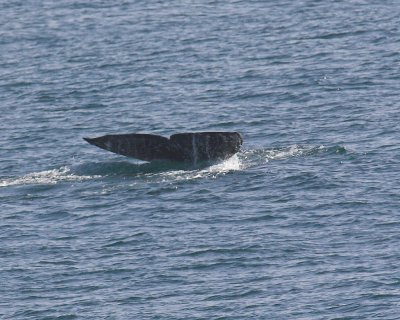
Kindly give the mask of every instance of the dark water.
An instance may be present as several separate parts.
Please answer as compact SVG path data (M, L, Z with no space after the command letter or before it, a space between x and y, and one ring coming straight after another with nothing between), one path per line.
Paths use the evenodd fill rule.
M138 1L16 1L2 1L0 13L0 75L1 119L0 196L0 319L400 319L400 150L399 146L400 32L400 1ZM88 145L82 138L112 133L140 132L170 135L181 131L241 131L245 140L243 151L225 162L199 168L163 163L140 163Z

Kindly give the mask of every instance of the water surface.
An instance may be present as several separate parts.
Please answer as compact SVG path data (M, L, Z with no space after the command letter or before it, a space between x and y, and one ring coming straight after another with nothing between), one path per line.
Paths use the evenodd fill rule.
M0 13L0 69L1 123L0 192L1 210L0 235L0 318L14 319L398 319L400 312L400 260L399 213L400 188L399 123L400 6L397 1L168 1L16 1L5 2ZM241 131L245 141L242 151L229 160L200 168L168 163L142 163L88 145L81 137L117 133L150 133L168 136L181 131Z

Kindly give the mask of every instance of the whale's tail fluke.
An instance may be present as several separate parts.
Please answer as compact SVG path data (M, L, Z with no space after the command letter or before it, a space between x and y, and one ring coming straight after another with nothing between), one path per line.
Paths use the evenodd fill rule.
M166 160L197 163L198 162L220 160L227 159L239 151L242 144L243 140L240 134L236 132L199 132L197 133L181 133L172 135L169 139L163 136L148 134L125 134L107 135L95 138L83 138L89 143L104 149L115 153L145 161L162 160Z

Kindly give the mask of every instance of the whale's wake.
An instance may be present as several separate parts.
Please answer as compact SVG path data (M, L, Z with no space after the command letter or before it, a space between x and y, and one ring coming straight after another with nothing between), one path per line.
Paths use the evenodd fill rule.
M39 184L45 184L47 185L52 184L56 184L60 182L73 181L80 181L92 179L102 177L98 175L77 175L73 173L69 167L65 166L57 169L43 171L39 172L30 173L20 177L14 178L7 178L0 181L0 187L4 187L20 185Z
M184 181L208 178L214 178L237 171L241 171L267 164L272 161L279 161L297 157L317 156L323 154L342 154L347 152L346 148L342 146L338 146L326 147L322 145L318 146L306 146L294 145L287 147L279 148L245 149L223 161L205 164L192 165L170 162L135 163L128 161L121 161L85 162L68 166L64 166L57 169L43 171L31 173L18 177L8 177L0 180L0 187L6 187L22 185L50 185L65 182L79 182L111 178L134 181L151 182L165 182Z

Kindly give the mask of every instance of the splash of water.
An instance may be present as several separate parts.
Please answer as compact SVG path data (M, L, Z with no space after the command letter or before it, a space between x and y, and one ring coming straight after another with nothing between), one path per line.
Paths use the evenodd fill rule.
M78 175L72 174L70 168L66 167L62 167L58 169L49 170L38 172L28 174L21 177L4 179L5 180L0 180L0 187L4 187L20 185L35 184L55 184L64 181L81 181L101 177L99 176Z
M237 154L236 154L224 161L211 166L203 171L205 171L211 173L222 173L226 172L233 171L241 170L243 165Z
M250 167L255 166L266 163L270 161L277 160L282 160L294 157L307 156L311 156L326 153L342 154L347 152L346 148L342 146L337 146L327 147L323 145L315 146L302 146L296 144L288 147L267 149L253 149L243 150L239 155L239 156L244 164L244 167Z
M205 178L216 178L217 176L225 174L234 171L241 170L243 166L242 162L237 155L235 155L230 158L224 161L215 164L205 168L200 169L188 170L176 170L157 173L156 177L162 177L161 181L165 182L170 181L178 181L191 180ZM149 174L148 177L155 177L154 174Z

